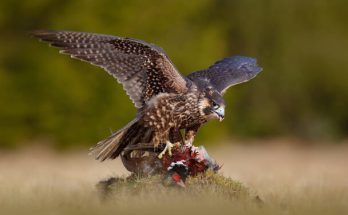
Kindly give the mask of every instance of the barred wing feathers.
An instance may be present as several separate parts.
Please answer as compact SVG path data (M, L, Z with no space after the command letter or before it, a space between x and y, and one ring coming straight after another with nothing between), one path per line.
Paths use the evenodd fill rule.
M85 61L102 68L107 71L110 75L114 76L123 87L137 108L142 108L146 101L158 94L164 92L169 92L181 93L187 91L185 78L178 72L170 60L166 55L162 49L154 45L138 40L127 38L123 38L114 36L91 33L63 31L44 31L34 31L32 35L51 44L52 46L60 48L62 53L70 55L72 58L76 58Z

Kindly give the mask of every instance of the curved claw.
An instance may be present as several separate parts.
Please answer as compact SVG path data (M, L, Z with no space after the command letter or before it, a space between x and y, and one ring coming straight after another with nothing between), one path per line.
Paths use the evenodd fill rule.
M168 142L167 140L166 145L164 149L158 156L159 159L162 159L163 155L168 151L168 155L171 156L172 156L171 148L172 149L174 145L175 144L172 144L169 140Z

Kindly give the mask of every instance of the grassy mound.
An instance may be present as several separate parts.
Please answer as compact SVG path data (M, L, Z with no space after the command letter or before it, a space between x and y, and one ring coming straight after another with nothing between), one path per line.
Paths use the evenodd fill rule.
M158 175L147 177L130 177L112 178L100 182L97 186L99 193L103 199L116 200L115 202L129 201L129 199L138 202L155 202L159 201L163 204L165 202L171 202L175 201L180 202L185 202L188 200L199 200L200 203L205 200L224 201L244 200L247 199L253 200L257 197L251 193L249 189L239 182L223 176L223 175L214 173L209 171L195 177L189 177L186 181L186 187L184 188L175 186L171 187L164 186L162 183L162 176Z

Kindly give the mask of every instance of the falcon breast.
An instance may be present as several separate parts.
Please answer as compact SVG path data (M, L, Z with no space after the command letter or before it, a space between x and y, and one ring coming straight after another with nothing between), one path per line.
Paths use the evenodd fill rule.
M62 31L34 31L32 35L54 46L60 48L61 52L75 58L85 61L102 68L115 78L123 87L133 102L138 111L136 118L129 123L123 128L104 140L100 141L92 150L98 160L112 159L128 153L129 149L141 148L145 144L154 147L166 145L160 156L168 152L170 155L173 144L191 144L200 126L211 119L223 120L225 113L225 103L222 96L229 87L249 80L255 77L262 69L256 65L256 60L252 58L239 56L229 57L217 62L207 69L192 73L186 77L182 76L161 48L154 45L138 40L107 35L89 33ZM185 129L185 134L182 138L181 131Z

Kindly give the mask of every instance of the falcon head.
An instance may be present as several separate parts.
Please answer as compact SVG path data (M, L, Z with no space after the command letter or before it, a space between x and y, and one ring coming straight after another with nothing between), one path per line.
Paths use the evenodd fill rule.
M204 89L201 97L199 101L199 107L201 115L205 117L208 120L217 119L221 122L224 118L225 112L225 103L223 98L221 94L216 90L210 86L209 86Z

